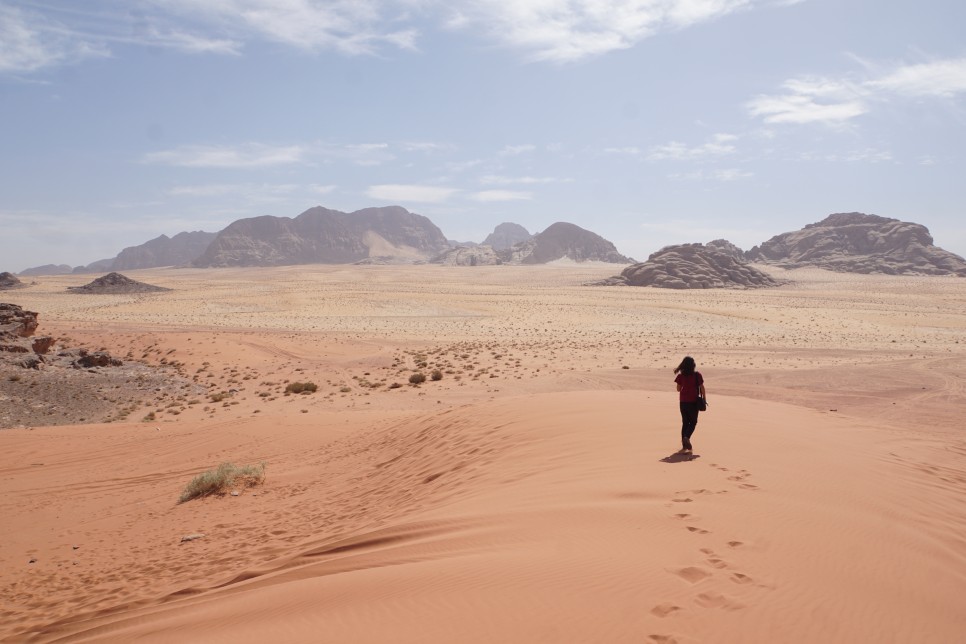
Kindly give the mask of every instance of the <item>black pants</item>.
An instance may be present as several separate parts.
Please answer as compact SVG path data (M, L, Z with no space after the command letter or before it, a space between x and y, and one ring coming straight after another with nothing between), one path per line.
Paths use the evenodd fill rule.
M697 402L680 402L680 410L682 418L682 445L684 449L692 449L690 438L695 430L699 414Z

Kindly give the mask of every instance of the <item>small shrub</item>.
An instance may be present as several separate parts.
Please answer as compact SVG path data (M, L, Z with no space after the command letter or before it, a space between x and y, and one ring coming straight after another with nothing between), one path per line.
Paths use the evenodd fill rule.
M226 392L219 392L221 393L211 394L209 397L212 402L220 402L229 396Z
M443 378L443 374L438 368L431 373L431 380L434 381L438 381L442 379Z
M426 375L420 372L417 372L410 375L409 380L410 384L417 385L422 383L426 381Z
M178 502L182 503L192 499L207 496L213 494L223 494L231 487L240 482L249 488L264 483L266 463L262 463L257 466L251 465L240 467L226 461L213 470L209 470L198 475L191 480L181 493Z
M9 381L13 382L17 382L21 380L21 376L16 374L9 376Z
M387 387L390 389L396 389L401 387L402 386L401 384L397 382L393 382Z
M318 386L312 382L290 382L285 389L285 393L286 395L294 393L299 394L305 393L305 394L317 392Z

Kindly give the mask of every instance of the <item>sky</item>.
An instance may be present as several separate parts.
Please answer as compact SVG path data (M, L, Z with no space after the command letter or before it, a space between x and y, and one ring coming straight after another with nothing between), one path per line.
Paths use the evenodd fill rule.
M293 217L315 205L346 211L396 204L430 218L451 240L480 242L500 222L512 221L536 233L557 221L569 221L599 234L639 261L667 244L727 239L745 249L838 212L863 212L924 224L941 247L966 256L966 4L956 0L84 0L0 0L0 270L18 271L47 263L85 265L163 234L197 230L216 232L236 219L265 215Z

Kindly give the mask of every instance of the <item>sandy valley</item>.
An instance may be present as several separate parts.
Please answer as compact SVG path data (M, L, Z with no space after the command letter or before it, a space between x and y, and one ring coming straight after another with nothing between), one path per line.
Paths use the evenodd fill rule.
M0 640L22 641L564 642L955 642L966 628L966 280L953 277L896 277L761 268L792 283L770 289L673 291L649 288L584 286L614 274L613 265L559 264L542 266L311 266L133 271L131 277L172 291L137 295L79 295L65 290L88 280L72 275L42 277L2 298L40 313L40 332L108 352L153 375L106 376L110 367L77 374L56 414L5 407L59 390L31 369L0 372L0 511L5 531L0 553ZM698 424L693 458L675 456L681 427L671 371L684 355L693 355L707 381L710 407ZM178 496L190 478L225 461L267 464L264 485L178 504ZM316 383L314 393L285 394L293 382Z

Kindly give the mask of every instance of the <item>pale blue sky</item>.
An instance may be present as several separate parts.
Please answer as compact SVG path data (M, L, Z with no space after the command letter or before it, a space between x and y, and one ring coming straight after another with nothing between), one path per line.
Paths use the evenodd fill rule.
M726 238L744 248L838 212L861 211L925 224L940 246L966 256L966 2L854 0L449 0L190 0L42 1L0 0L0 271L51 263L86 264L164 233L219 229L238 218L261 215L294 216L316 204L347 211L395 203L431 218L450 239L480 241L498 222L515 221L535 232L563 219L608 237L625 254L642 259L665 244Z

